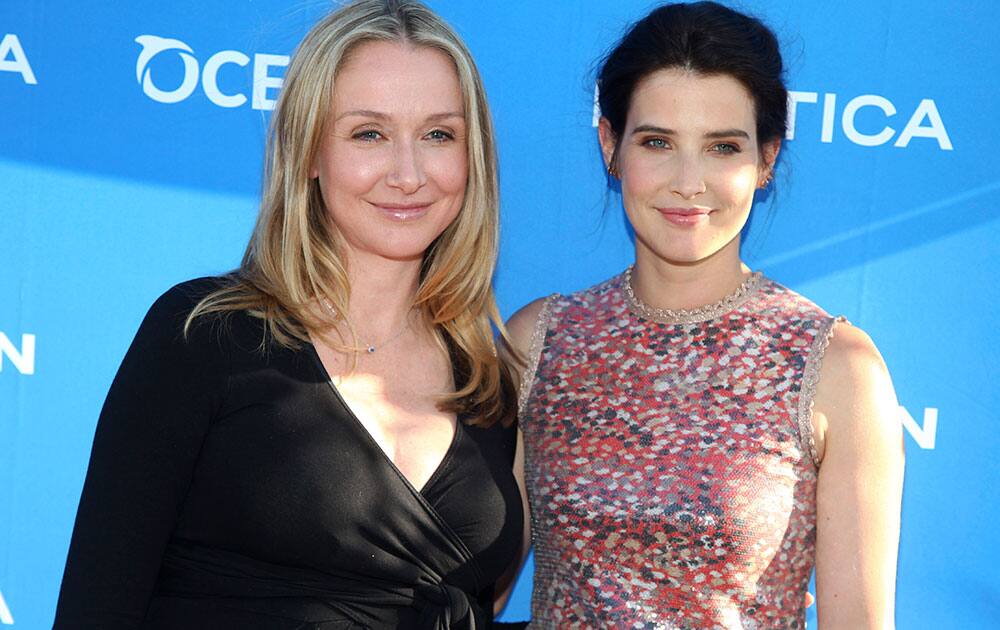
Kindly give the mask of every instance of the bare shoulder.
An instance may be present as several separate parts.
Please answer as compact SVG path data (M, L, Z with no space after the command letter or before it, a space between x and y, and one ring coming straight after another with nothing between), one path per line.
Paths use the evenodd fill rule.
M845 322L838 322L834 327L833 334L823 359L815 398L813 423L816 433L818 450L822 453L833 443L869 449L897 445L902 436L895 391L885 362L872 340L863 330Z
M861 329L844 321L835 323L832 337L825 355L821 372L823 380L828 381L830 386L849 385L858 385L860 381L866 381L873 378L888 378L888 371L884 360L869 335Z
M530 302L512 315L505 324L515 350L522 356L527 356L535 328L547 298L543 297Z
M816 579L820 627L851 628L891 628L904 466L903 435L896 398L887 367L874 343L864 331L844 322L837 322L821 364L812 417L820 463L816 495Z

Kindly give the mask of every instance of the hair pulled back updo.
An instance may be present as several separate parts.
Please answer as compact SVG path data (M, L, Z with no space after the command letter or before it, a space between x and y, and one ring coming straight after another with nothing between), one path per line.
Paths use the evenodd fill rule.
M639 83L655 71L677 68L701 75L728 75L740 82L750 94L754 104L758 145L779 139L785 134L787 113L787 91L783 78L783 64L777 40L772 31L760 21L714 2L703 2L661 5L632 26L601 64L598 80L600 109L619 141L623 134L633 94Z

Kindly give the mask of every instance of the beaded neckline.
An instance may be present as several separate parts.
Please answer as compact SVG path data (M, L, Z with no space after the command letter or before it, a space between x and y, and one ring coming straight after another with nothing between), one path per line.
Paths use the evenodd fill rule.
M741 285L728 295L716 302L691 309L663 309L653 307L643 302L635 295L632 285L632 279L633 265L626 270L622 281L625 300L630 310L642 318L662 323L670 324L691 323L707 321L733 310L747 300L753 293L760 283L762 276L760 272L751 273Z

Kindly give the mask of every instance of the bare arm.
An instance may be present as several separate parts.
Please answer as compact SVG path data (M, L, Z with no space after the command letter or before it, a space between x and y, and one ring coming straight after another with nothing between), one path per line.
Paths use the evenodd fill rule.
M515 385L519 391L524 373L534 330L544 302L544 297L528 304L512 316L505 324L513 347L501 347L501 357L511 366L511 372L515 377ZM510 596L515 580L521 569L531 547L530 515L524 476L524 457L523 438L519 428L517 439L517 445L513 470L521 493L524 513L523 535L521 552L498 583L494 607L496 615L502 610Z
M817 492L817 527L816 572L819 625L824 630L893 629L894 597L904 463L901 425L898 419L898 405L888 371L872 341L860 330L844 323L837 324L821 369L813 416L814 433L821 460Z

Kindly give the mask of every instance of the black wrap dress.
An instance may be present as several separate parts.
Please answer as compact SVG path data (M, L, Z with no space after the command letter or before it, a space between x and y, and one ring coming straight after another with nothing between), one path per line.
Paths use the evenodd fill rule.
M159 299L149 311L112 385L99 420L60 595L54 628L287 629L395 628L466 629L489 627L494 583L518 552L522 528L521 500L511 471L516 439L514 427L475 428L461 422L442 462L422 489L414 488L381 450L337 393L311 345L292 351L272 344L261 350L262 323L245 313L196 325L185 341L181 325L195 303L219 282L205 278L176 286Z

